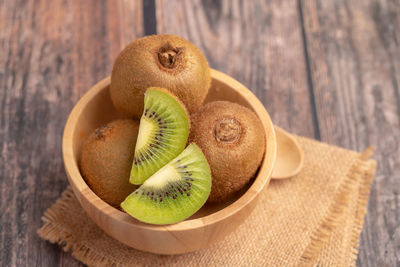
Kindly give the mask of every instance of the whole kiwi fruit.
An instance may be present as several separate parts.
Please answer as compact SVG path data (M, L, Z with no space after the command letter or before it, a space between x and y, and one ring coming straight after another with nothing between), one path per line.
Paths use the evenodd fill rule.
M223 202L231 197L238 191L246 185L256 172L263 158L266 140L264 130L261 122L254 112L245 107L235 103L224 101L215 101L205 105L196 113L191 118L192 125L189 140L195 143L201 148L209 163L212 175L212 187L208 202L211 203Z
M145 90L150 87L161 87L166 88L179 98L185 105L190 113L196 111L204 101L210 87L211 81L210 71L208 63L202 52L192 43L176 35L163 35L153 35L140 38L134 41L121 51L113 66L111 77L110 94L115 107L121 113L133 118L139 119L143 112L144 94Z
M129 183L129 178L139 126L139 122L131 120L118 120L100 127L93 132L88 138L83 145L81 153L80 164L82 174L91 189L102 199L109 204L115 207L119 207L120 203L131 193L137 188L133 185Z

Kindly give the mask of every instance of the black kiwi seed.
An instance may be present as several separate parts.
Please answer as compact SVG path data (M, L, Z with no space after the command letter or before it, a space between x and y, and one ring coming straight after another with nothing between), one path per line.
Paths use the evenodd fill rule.
M168 203L168 198L173 199L180 202L179 193L183 196L186 195L191 197L191 185L193 184L188 181L194 181L189 177L192 176L191 164L186 164L185 160L180 159L176 159L174 166L178 169L181 174L182 179L181 182L174 182L168 183L168 185L162 189L150 188L146 188L142 189L141 193L148 196L146 198L157 203L163 202L165 198ZM154 139L158 142L154 142L149 145L153 147L161 144L158 140L162 140L162 138L156 136ZM151 152L149 150L146 154L139 154L139 162L142 158L146 157L148 158ZM171 179L166 179L173 181L172 176ZM149 114L153 116L153 113ZM168 176L164 178L169 178Z
M144 192L150 191L150 196L144 197L133 195L129 196L121 205L122 209L134 217L145 222L153 223L151 216L156 217L153 224L164 224L164 220L170 216L176 216L176 218L181 218L183 214L188 213L184 216L189 216L198 210L206 201L211 188L211 174L205 157L195 144L190 144L187 149L188 153L182 152L183 155L167 164L172 168L176 169L177 173L172 175L168 168L162 169L153 176L141 186ZM192 196L190 179L186 174L186 170L193 174L199 182L193 183L193 196ZM145 205L149 205L153 208L148 212L139 213L138 209L142 211L147 207L149 207ZM200 195L203 189L207 190L204 196ZM142 220L141 215L149 217ZM203 168L201 172L197 169ZM172 204L172 209L168 204ZM202 176L197 177L198 173Z

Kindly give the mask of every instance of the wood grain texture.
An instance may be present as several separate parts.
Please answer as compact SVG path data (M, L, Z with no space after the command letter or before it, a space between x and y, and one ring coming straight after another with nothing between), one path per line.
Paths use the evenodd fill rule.
M371 144L376 147L375 157L378 162L378 169L370 197L367 215L362 234L358 262L359 266L400 266L400 260L400 156L400 101L399 94L400 72L400 2L371 0L359 1L330 1L308 0L301 3L304 20L304 25L318 120L320 127L322 141L361 151Z
M310 98L305 65L300 20L297 3L293 1L198 1L181 1L177 0L167 1L160 0L156 2L157 28L159 33L172 33L177 34L195 43L204 53L212 67L230 75L241 82L256 94L265 105L273 120L276 124L295 133L307 136L314 137L314 129L310 104Z
M142 35L141 3L124 1L2 1L0 5L0 74L0 152L0 266L75 266L79 264L69 255L64 253L56 246L40 240L35 231L42 225L40 218L43 213L60 195L67 185L67 181L61 158L61 135L68 113L80 96L96 82L110 73L113 60L121 48L130 40Z
M400 266L400 198L399 194L400 182L400 91L400 9L398 0L328 1L323 0L273 1L173 1L156 0L156 20L143 29L144 10L152 11L152 1L110 1L22 0L1 2L0 11L0 132L0 265L76 266L77 262L54 245L43 242L36 235L42 213L60 194L67 184L61 160L61 134L67 115L76 101L92 85L109 74L114 58L128 42L145 33L153 33L155 26L160 33L176 33L191 40L204 51L212 66L233 76L253 90L267 108L275 123L292 132L311 137L320 137L323 141L359 150L372 143L377 148L378 172L372 190L362 237L358 262L359 266Z

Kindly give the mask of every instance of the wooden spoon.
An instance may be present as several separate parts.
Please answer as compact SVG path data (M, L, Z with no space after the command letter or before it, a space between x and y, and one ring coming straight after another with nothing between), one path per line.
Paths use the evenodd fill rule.
M279 127L275 126L276 137L277 143L277 156L276 161L272 175L272 179L282 179L289 178L299 173L302 167L303 163L303 153L299 145L296 140L292 137L285 131Z

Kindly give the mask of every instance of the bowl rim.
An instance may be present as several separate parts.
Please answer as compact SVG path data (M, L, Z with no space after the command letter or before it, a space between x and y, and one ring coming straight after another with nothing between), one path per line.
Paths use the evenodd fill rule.
M224 208L206 216L179 222L174 224L166 225L154 225L143 223L134 219L127 214L111 206L96 195L85 182L80 172L78 164L74 158L73 143L73 139L77 121L86 106L101 90L110 85L110 75L97 83L84 94L73 108L66 122L62 139L62 153L64 165L69 182L77 198L82 205L81 197L84 197L88 203L97 209L107 217L110 216L114 219L123 223L133 224L137 228L154 231L183 231L195 229L220 222L240 211L255 199L270 181L273 169L276 159L277 148L275 131L270 117L264 106L256 96L247 88L242 84L233 78L225 74L214 69L211 69L211 75L212 79L229 85L247 101L260 119L266 132L268 142L266 142L266 150L263 160L253 183L242 196ZM259 177L266 177L260 180ZM80 195L76 194L80 191Z

